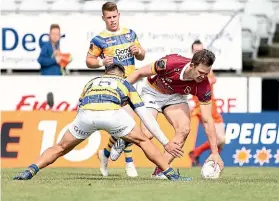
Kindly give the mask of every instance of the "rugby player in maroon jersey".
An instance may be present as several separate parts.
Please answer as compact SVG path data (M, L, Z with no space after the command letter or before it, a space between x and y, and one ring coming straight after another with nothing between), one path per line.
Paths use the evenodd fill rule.
M190 132L190 110L187 101L187 95L190 94L197 96L200 103L201 112L204 126L211 148L211 153L207 160L212 160L222 168L223 170L224 164L218 152L216 132L211 111L211 89L209 81L207 77L215 60L215 56L214 53L205 49L195 53L191 59L177 54L168 55L154 62L139 69L129 76L127 79L132 85L143 77L147 77L146 83L142 90L141 96L146 106L156 118L159 112L163 113L166 118L173 127L175 131L175 135L173 139L183 147L188 135ZM165 179L163 173L157 166L152 176L155 178ZM142 123L141 127L142 132L150 138L154 138ZM175 158L166 152L164 154L170 164Z

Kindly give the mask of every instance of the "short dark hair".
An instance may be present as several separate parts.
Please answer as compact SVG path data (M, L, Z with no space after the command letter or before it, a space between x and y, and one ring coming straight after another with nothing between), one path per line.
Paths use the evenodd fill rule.
M215 61L215 55L212 51L205 49L202 50L197 52L193 55L191 62L192 64L193 62L194 66L196 66L200 64L201 64L205 65L209 67L210 66L212 66Z
M123 73L124 75L125 73L125 69L123 65L119 64L110 64L112 65L105 66L105 71L106 73L112 71L117 70Z
M50 28L50 32L52 29L60 29L60 26L57 24L51 24Z
M116 3L112 2L105 2L107 3L103 4L102 8L102 12L104 15L104 11L113 11L117 10L118 12L118 9Z
M199 40L195 40L192 44L191 48L192 48L193 51L193 46L196 45L202 45L202 42Z

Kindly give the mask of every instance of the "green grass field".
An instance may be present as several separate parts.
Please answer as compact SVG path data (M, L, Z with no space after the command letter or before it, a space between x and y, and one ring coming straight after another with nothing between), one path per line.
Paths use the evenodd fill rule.
M165 201L192 201L196 200L217 201L274 201L279 201L279 168L225 168L221 179L213 181L203 180L200 177L200 168L184 169L180 170L181 174L193 177L193 182L173 182L158 180L152 180L150 177L151 169L138 169L140 176L134 179L126 176L123 169L110 169L110 177L104 178L100 176L98 169L48 168L38 173L32 180L26 181L13 181L12 177L23 169L2 169L2 201L87 201L91 200L98 201L148 201L152 200Z

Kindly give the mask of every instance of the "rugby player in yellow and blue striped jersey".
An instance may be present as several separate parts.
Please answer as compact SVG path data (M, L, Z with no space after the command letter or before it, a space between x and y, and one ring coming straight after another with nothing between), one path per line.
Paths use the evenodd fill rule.
M117 5L112 2L106 2L102 7L103 19L106 25L106 29L100 33L91 40L90 45L87 56L86 61L88 68L98 68L112 64L122 64L125 68L125 76L128 76L136 70L135 65L135 60L143 60L145 56L145 50L141 46L138 40L136 33L132 30L124 27L120 27L119 22L120 13L118 11ZM108 168L107 170L108 158L110 157L112 145L113 146L117 140L111 136L107 145L104 149L99 151L98 156L100 160L100 170L103 176L108 176ZM138 176L133 160L132 155L132 148L130 143L124 150L126 164L125 169L128 176L133 177ZM134 114L130 107L125 107L125 109L129 114L133 116Z
M154 117L149 113L135 88L124 79L125 68L119 64L113 64L106 67L106 72L104 76L95 78L90 81L86 84L79 100L79 107L78 112L75 118L70 124L67 130L59 143L49 148L41 155L37 161L29 166L25 171L20 173L13 178L16 180L28 180L38 173L40 169L44 168L53 163L60 157L66 154L96 131L101 130L105 130L113 136L135 144L141 148L149 160L162 169L164 174L169 180L176 181L191 181L192 178L182 177L172 169L157 147L141 132L134 119L122 108L124 104L129 104L145 125L164 147L167 152L176 157L181 157L183 152L179 144L169 141L160 128Z

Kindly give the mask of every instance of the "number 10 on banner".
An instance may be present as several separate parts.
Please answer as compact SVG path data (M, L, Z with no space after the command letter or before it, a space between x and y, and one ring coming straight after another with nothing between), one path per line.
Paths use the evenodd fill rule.
M94 155L97 151L100 145L101 141L101 134L99 131L95 131L88 139L88 144L84 147L81 149L77 150L73 150L64 156L65 159L72 162L80 162L86 160L87 160ZM44 120L39 122L38 126L38 130L42 131L43 132L42 143L40 153L41 154L48 148L59 142L62 138L64 134L67 130L69 125L66 125L60 132L55 143L55 139L57 127L57 121L55 120Z

